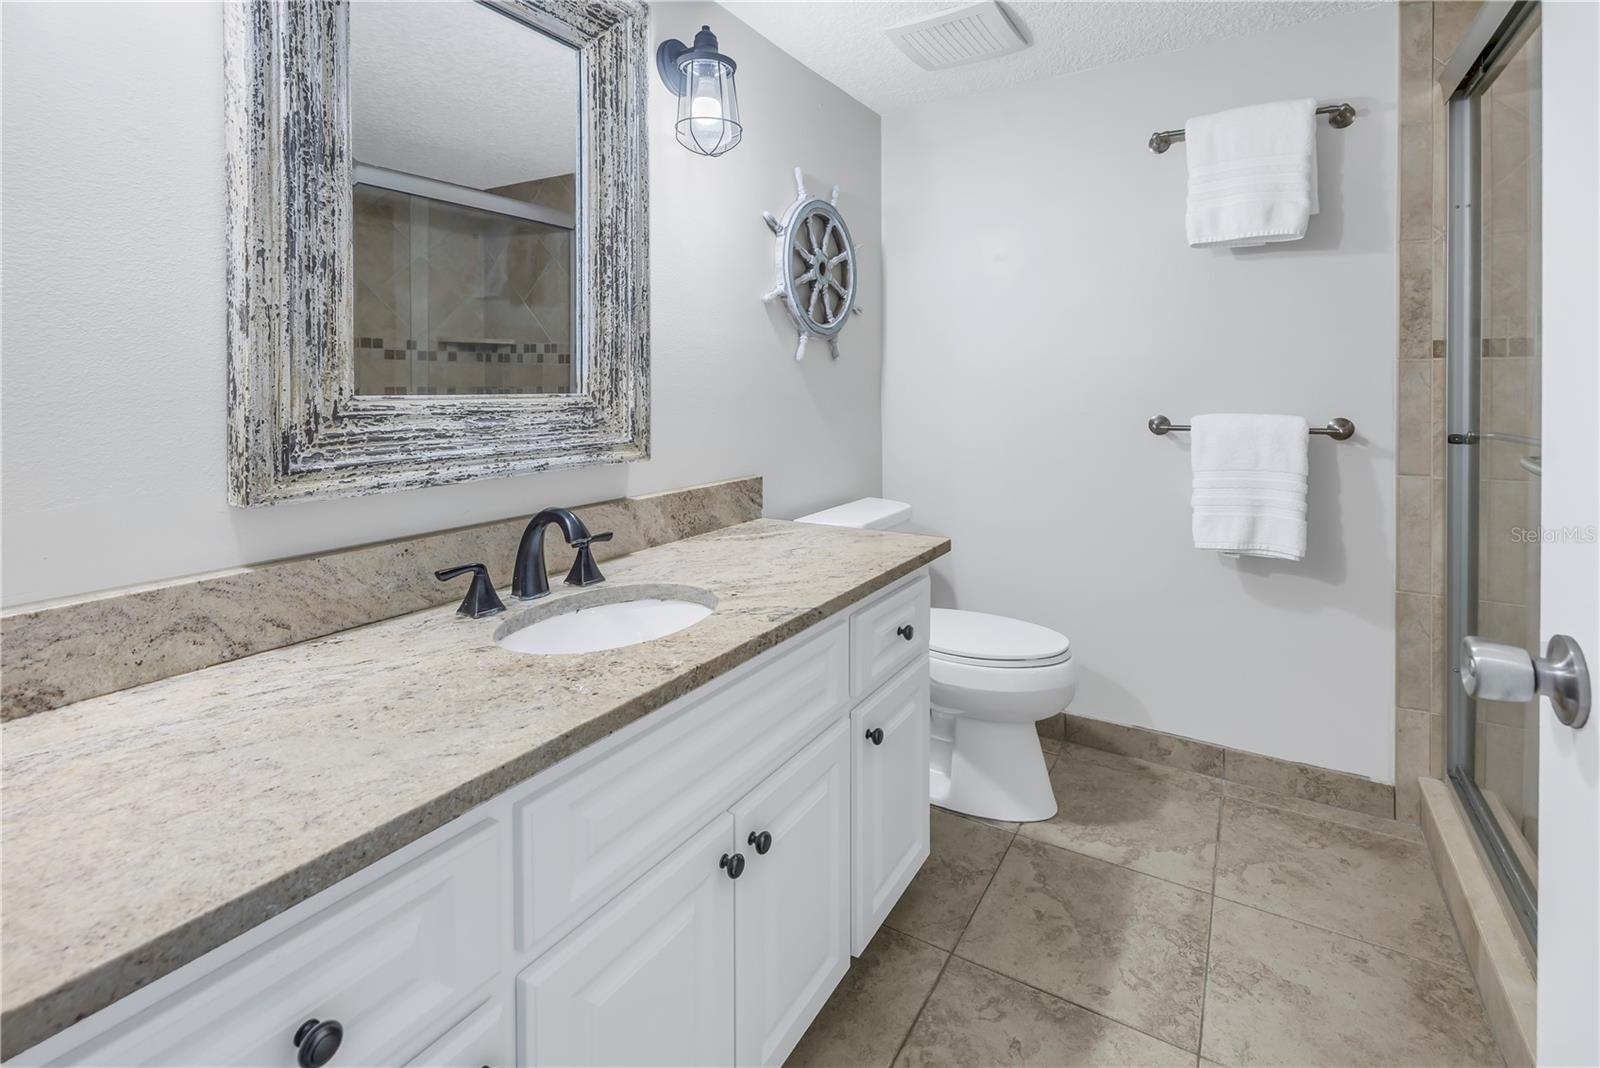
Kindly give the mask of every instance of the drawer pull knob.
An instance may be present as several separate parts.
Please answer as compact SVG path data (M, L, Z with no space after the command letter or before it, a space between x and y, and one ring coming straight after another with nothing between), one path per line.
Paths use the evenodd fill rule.
M758 855L764 855L768 853L772 844L772 834L766 830L761 832L751 832L747 841L755 850Z
M910 641L914 638L915 630L911 624L905 624L896 629L896 633L904 639Z
M302 1024L294 1035L294 1044L298 1049L298 1064L303 1068L321 1068L329 1063L341 1046L343 1034L342 1024L335 1020L320 1021L311 1019Z
M881 727L869 729L865 732L865 737L872 742L873 745L878 746L882 744L884 739L884 733Z
M742 874L745 867L745 858L741 853L723 854L719 866L726 870L730 879L738 879Z

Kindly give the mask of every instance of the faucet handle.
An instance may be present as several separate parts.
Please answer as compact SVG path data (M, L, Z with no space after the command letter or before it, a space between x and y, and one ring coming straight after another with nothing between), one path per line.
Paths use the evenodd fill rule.
M480 562L436 571L434 576L441 581L446 581L470 572L473 576L465 597L457 610L457 614L475 619L504 611L504 605L495 591L486 566Z
M567 584L582 587L597 584L605 580L593 558L591 543L611 541L614 532L603 532L574 540L568 544L576 550L576 558L565 580Z

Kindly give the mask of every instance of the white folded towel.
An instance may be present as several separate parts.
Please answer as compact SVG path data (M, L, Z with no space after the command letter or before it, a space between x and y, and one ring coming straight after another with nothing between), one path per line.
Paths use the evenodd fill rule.
M1192 420L1191 457L1193 476L1193 536L1195 548L1278 559L1301 560L1305 555L1308 454L1308 423L1302 417L1249 414L1198 415Z
M1185 130L1188 187L1186 221L1188 243L1193 247L1245 247L1304 238L1310 216L1318 213L1315 123L1315 100L1305 98L1239 108L1187 120Z

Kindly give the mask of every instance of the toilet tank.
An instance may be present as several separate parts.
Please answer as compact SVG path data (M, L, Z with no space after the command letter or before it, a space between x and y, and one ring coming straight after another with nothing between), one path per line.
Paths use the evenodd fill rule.
M904 530L908 528L912 514L911 507L906 503L870 496L800 517L795 521L806 523L865 529Z

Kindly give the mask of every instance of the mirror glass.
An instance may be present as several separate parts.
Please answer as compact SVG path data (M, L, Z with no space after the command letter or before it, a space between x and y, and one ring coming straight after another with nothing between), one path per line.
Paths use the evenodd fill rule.
M570 46L474 0L364 1L350 5L350 102L355 169L353 190L355 392L362 395L421 396L571 393L582 389L582 355L577 349L576 225L579 128L578 52Z

